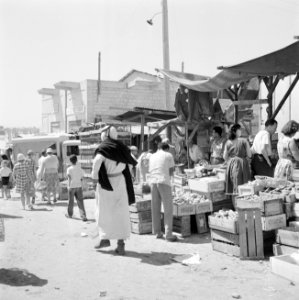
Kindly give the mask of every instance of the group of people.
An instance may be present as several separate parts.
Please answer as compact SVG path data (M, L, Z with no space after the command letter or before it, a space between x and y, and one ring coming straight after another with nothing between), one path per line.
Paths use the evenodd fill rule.
M283 179L292 180L293 171L299 161L299 150L294 137L299 129L299 124L293 120L288 121L283 127L281 131L282 135L278 141L277 146L278 162L272 150L271 136L277 131L277 121L274 119L268 119L265 123L265 129L258 132L254 139L251 147L246 139L240 138L241 134L241 126L235 123L230 129L227 142L225 143L223 157L227 164L227 182L226 191L228 195L238 195L238 185L246 183L257 175L262 176L274 177Z
M17 154L16 164L12 165L11 160L4 156L2 156L1 167L0 171L3 197L7 199L10 198L10 189L15 185L15 191L20 194L20 197L23 209L32 210L35 203L35 185L43 180L45 183L45 190L43 193L43 198L47 198L47 203L51 205L51 196L53 196L53 201L57 202L56 194L59 182L58 171L59 164L58 159L53 153L53 149L49 148L47 150L42 152L38 162L38 166L37 166L34 158L34 154L32 150L28 150L27 157L22 153Z

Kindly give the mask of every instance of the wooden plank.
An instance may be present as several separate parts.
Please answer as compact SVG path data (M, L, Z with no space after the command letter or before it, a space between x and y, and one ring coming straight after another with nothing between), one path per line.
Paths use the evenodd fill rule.
M293 247L280 244L273 244L273 252L275 256L284 255L295 253L298 253L298 248Z
M294 227L290 227L288 228L279 229L277 230L276 241L277 243L298 248L299 251L299 228Z
M256 246L255 235L254 216L254 212L252 211L247 211L246 213L247 217L246 224L247 233L248 249L248 256L251 257L256 257Z
M212 229L214 230L211 230L211 239L214 240L220 241L236 245L240 246L239 245L239 236L238 234L234 234L222 231L216 230Z
M258 99L256 100L236 100L231 103L235 106L237 106L235 105L242 106L256 104L266 104L268 103L268 99Z
M257 210L254 213L255 222L255 226L256 244L256 253L257 257L264 257L264 239L262 228L261 216L261 212Z
M229 255L239 257L240 255L240 247L236 245L233 245L229 244L214 240L212 240L212 244L213 250L228 254Z
M240 256L241 258L245 258L248 257L248 253L247 234L247 226L245 216L245 211L241 210L238 210L238 214L239 230L240 251Z

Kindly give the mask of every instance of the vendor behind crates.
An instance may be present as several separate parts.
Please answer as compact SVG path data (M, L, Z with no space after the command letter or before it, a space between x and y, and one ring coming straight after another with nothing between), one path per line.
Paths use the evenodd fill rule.
M271 141L271 136L276 132L277 126L277 121L274 119L268 119L265 123L265 129L258 132L254 139L251 149L253 155L251 164L252 170L252 176L258 175L265 176L273 177L274 173L274 169L275 167L272 160L273 154L272 156Z

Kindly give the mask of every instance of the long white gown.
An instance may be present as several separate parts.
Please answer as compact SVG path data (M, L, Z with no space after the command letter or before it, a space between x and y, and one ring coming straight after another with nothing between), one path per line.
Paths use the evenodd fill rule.
M127 239L130 235L130 225L129 212L128 197L124 175L122 173L126 166L125 164L121 163L116 164L116 162L104 157L100 154L97 154L93 161L92 178L94 179L98 179L98 172L103 162L105 165L110 183L114 191L109 191L102 189L99 183L97 184L96 193L96 201L95 216L99 230L99 235L100 239ZM118 176L109 177L109 175L113 175L113 174Z

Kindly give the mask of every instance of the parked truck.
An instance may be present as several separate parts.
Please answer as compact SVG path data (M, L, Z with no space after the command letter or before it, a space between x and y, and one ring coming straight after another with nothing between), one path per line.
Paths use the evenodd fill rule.
M28 137L16 138L11 141L13 153L13 160L16 161L17 155L18 153L22 153L26 155L28 150L32 150L35 154L36 166L38 166L38 160L40 156L42 151L48 148L52 148L57 156L59 161L59 176L60 180L66 179L66 170L69 163L69 156L73 154L79 156L80 152L79 147L81 143L80 140L75 139L74 135L66 134L52 135L38 136Z

